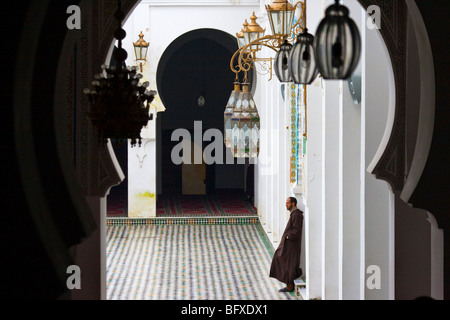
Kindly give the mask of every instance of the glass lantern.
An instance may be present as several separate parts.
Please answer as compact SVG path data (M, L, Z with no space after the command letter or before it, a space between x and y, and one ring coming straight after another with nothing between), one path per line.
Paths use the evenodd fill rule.
M291 76L289 68L289 60L290 52L292 48L292 45L285 40L285 41L281 46L275 57L275 62L274 66L276 75L280 82L290 82L291 80Z
M142 67L146 60L149 45L150 44L143 39L144 36L142 32L142 30L139 35L139 39L134 43L133 44L135 52L136 61L140 64L140 72L144 71L143 70Z
M243 25L243 28L241 31L242 32L236 33L237 40L239 50L240 49L245 45L245 41L244 34L243 30L247 29L248 23L246 18L245 21Z
M314 40L314 36L308 33L306 28L299 36L298 34L297 40L292 49L289 59L289 67L291 75L292 81L297 84L310 84L314 81L318 74L313 44Z
M225 146L231 148L233 143L232 136L232 118L234 110L235 107L237 102L240 91L239 83L236 82L234 85L234 89L231 93L227 104L224 113L224 132L225 136L224 141Z
M340 5L338 0L335 3L327 8L325 17L320 23L317 29L314 42L315 54L319 71L324 79L340 79L344 80L349 78L357 66L360 57L361 47L361 38L357 27L355 23L349 16L349 11L347 7Z
M243 31L245 43L247 45L257 39L264 37L265 29L262 28L256 21L257 17L256 17L254 12L252 13L254 14L250 17L251 21L246 28L243 29ZM254 51L258 51L261 50L262 45L260 44L254 44L250 45L250 50Z
M267 11L270 24L273 35L277 35L283 37L285 37L291 33L291 30L295 13L295 8L289 1L285 0L275 0L265 7Z
M231 150L234 157L238 157L239 155L239 148L240 126L240 121L242 110L242 102L241 98L242 96L242 92L239 92L237 102L236 100L236 105L234 108L231 118Z

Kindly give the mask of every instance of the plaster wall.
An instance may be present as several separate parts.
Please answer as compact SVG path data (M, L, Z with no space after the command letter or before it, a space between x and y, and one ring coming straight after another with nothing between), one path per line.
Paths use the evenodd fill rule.
M150 43L147 60L143 67L142 73L144 77L142 81L150 81L149 89L157 91L156 76L159 61L165 50L173 41L183 34L190 31L203 28L218 29L233 35L241 30L244 20L249 18L253 10L259 10L259 1L182 1L158 1L144 0L139 3L125 22L123 27L127 33L127 37L123 41L123 46L129 54L126 61L127 65L136 65L133 43L139 39L138 35L142 31L145 40ZM157 178L161 179L157 171L162 172L161 161L157 162L157 140L161 133L156 130L155 121L150 121L142 136L148 138L143 141L142 147L128 148L128 213L130 217L156 217L156 206L157 194L162 182L157 182ZM240 187L242 183L228 183L222 178L220 167L216 173L216 188ZM157 112L162 112L166 109L157 95L152 105L155 119L158 115ZM242 175L241 171L234 170L235 175ZM230 93L232 87L230 82Z

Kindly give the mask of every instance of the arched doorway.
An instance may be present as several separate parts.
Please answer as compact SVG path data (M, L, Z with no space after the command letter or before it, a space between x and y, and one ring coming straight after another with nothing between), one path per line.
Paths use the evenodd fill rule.
M157 130L161 143L158 143L157 152L159 160L157 172L161 173L157 178L161 187L158 194L212 194L217 189L225 188L238 190L243 188L244 178L244 165L233 164L177 165L171 160L171 151L180 141L172 141L172 133L178 129L189 130L191 141L196 141L202 151L210 143L197 136L209 129L218 129L223 133L223 112L231 91L235 75L229 68L229 63L232 56L238 48L236 38L225 32L214 29L198 29L186 33L177 38L167 47L160 60L157 71L157 81L158 93L166 109L158 118ZM199 104L199 97L204 97L204 105ZM194 133L194 126L202 128ZM221 143L225 155L225 146ZM200 179L205 181L193 181Z

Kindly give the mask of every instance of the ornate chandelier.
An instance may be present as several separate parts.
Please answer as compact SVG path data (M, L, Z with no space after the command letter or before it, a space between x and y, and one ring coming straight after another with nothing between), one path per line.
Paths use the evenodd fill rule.
M88 113L88 117L98 132L99 143L106 144L108 138L115 139L120 142L126 139L130 139L132 147L137 144L141 145L141 131L142 127L147 125L148 121L153 119L152 115L149 111L150 104L153 100L157 92L147 90L149 82L139 83L142 78L142 74L138 73L139 67L125 67L125 61L128 55L125 49L122 48L122 40L126 37L126 32L120 27L125 16L121 9L121 1L118 0L118 8L115 17L118 22L118 28L115 32L114 36L118 41L118 47L113 54L117 64L110 67L102 65L102 73L96 75L95 79L92 83L93 89L83 89L90 103L90 107Z

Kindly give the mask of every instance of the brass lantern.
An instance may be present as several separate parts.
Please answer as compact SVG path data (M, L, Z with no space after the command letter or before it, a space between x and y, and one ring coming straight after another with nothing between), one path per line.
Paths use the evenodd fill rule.
M270 24L273 35L281 36L282 38L286 38L291 32L291 30L295 13L295 8L289 1L285 0L272 0L274 1L265 7L267 11Z
M256 17L254 12L253 11L253 15L250 17L251 21L246 28L243 29L243 31L245 43L247 45L255 40L263 37L265 32L265 28L264 30L256 21L257 17ZM261 49L262 45L259 43L255 44L250 45L250 50L253 51L258 51Z
M238 42L238 46L239 50L241 48L245 45L245 42L243 30L247 28L248 24L247 19L245 19L245 21L243 25L245 27L240 31L242 32L236 33L236 35Z
M133 44L135 52L136 61L139 63L140 67L140 72L143 72L143 65L146 61L147 54L149 45L150 44L143 39L144 35L143 36L142 30L139 35L139 39L134 43Z
M232 127L232 152L234 157L241 158L248 158L257 157L259 152L259 130L260 126L259 121L259 115L251 93L249 90L249 83L244 82L242 85L242 92L240 92L234 110L231 123Z
M231 118L231 150L234 157L238 157L238 152L239 152L238 148L239 142L240 130L239 125L242 111L241 106L241 104L236 103L236 105L233 110L233 112ZM240 92L238 96L240 96Z
M232 91L225 109L224 114L224 131L225 137L224 142L226 146L227 147L231 148L233 144L232 135L232 118L237 101L240 93L240 89L239 82L236 81L234 84L234 90Z

